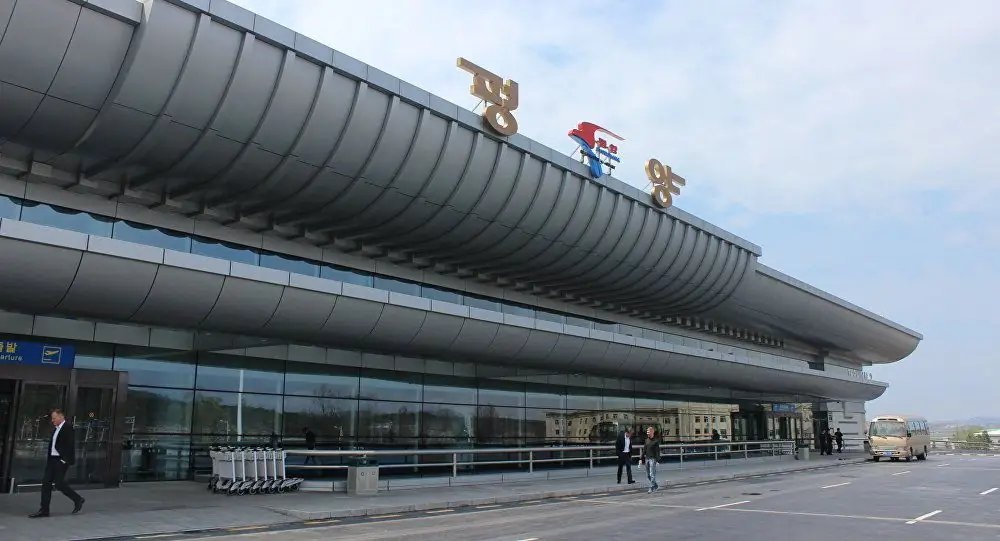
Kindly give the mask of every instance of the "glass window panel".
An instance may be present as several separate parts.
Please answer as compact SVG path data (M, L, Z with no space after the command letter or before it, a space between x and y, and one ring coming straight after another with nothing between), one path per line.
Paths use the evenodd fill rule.
M619 333L619 328L618 324L614 323L606 322L595 322L593 327L597 330L614 333Z
M140 386L170 387L194 389L196 367L194 354L187 352L170 352L145 348L134 348L118 347L114 362L114 370L128 372L129 384Z
M640 410L646 412L662 412L664 407L663 405L663 401L659 399L647 398L635 398L635 408L638 412Z
M566 397L565 393L561 391L557 392L542 392L529 390L526 395L525 405L529 407L542 408L561 410L565 409L566 405Z
M550 311L540 310L536 310L536 318L539 319L556 323L561 324L565 324L566 320L565 316L561 314L555 313Z
M373 287L373 277L369 274L359 271L326 265L321 268L321 277L327 279L339 281L343 283L347 283L369 287Z
M190 434L194 399L194 392L189 390L139 387L129 386L125 410L125 434L167 433L172 434Z
M456 304L463 305L463 294L450 290L433 286L427 286L425 285L421 287L421 296L427 299Z
M603 409L607 411L620 412L630 412L634 410L635 406L635 402L632 397L606 396L603 398L602 405Z
M0 218L7 218L16 220L20 219L21 206L20 205L20 200L15 199L7 196L0 196Z
M282 397L278 395L258 395L246 393L234 393L210 391L198 391L195 395L194 433L217 435L228 441L232 441L243 436L249 436L256 439L267 438L272 434L281 433Z
M382 276L375 276L374 281L374 287L377 289L416 296L420 296L420 286L415 283Z
M76 351L74 363L75 368L83 369L106 370L112 370L113 366L113 362L114 346L109 344L87 343L81 343L76 345Z
M478 409L476 437L479 444L517 444L524 436L524 408L485 406L480 405Z
M619 324L619 333L635 337L643 337L643 329L634 326Z
M266 252L260 253L260 266L272 269L298 274L315 277L319 277L320 273L320 265L316 263L310 262L302 259L284 255Z
M486 310L500 312L500 304L497 300L481 297L469 295L465 295L464 300L465 305L471 307Z
M352 350L327 349L326 362L332 365L337 365L351 368L355 368L361 365L361 352Z
M125 481L145 481L184 480L192 478L191 461L192 438L188 435L158 435L136 434L126 436L123 445L121 471ZM207 461L207 468L211 469L211 463Z
M75 210L28 201L24 201L22 205L21 220L33 223L97 236L110 237L112 232L113 220L109 218Z
M567 439L566 415L564 411L526 408L524 425L526 445L533 446L540 446L561 443Z
M197 374L197 389L207 390L234 391L249 393L272 393L279 394L283 392L284 369L284 361L253 358L235 355L211 354L199 354Z
M405 445L412 443L420 434L419 425L421 408L420 404L396 402L365 400L359 401L358 427L359 439L370 445L389 446L401 443Z
M360 383L360 371L356 368L339 367L310 363L289 362L286 367L285 384L285 394L331 398L354 398L358 396Z
M599 393L589 393L578 390L571 389L568 393L567 398L567 410L586 412L597 411L601 409L602 399Z
M474 379L454 378L427 375L424 379L424 390L423 401L429 403L462 404L477 405L477 386Z
M565 324L585 328L592 328L593 322L583 318L567 315Z
M304 434L303 430L307 428L316 435L317 448L324 449L348 448L353 446L353 439L357 431L357 400L314 397L298 397L286 396L284 400L284 426L285 436L282 441L288 446L290 440L299 446L305 447Z
M212 239L198 237L192 240L192 253L205 256L252 265L257 265L259 260L258 252L250 248L220 241Z
M421 375L375 370L362 370L361 387L360 397L372 400L407 401L418 402L422 400L422 386Z
M505 314L530 318L535 318L535 309L531 307L514 303L503 302L502 311Z
M646 329L642 329L642 336L643 338L655 341L663 341L663 332Z
M479 390L478 404L482 406L502 406L523 407L525 404L525 393L522 387L515 385L503 386L507 388L496 388L503 384L498 383L495 385L488 383L483 383L480 385L491 385L493 388L481 386Z
M422 407L421 432L426 444L431 447L446 446L470 447L475 445L475 430L477 409L475 405L432 404L426 402Z
M113 238L123 241L152 246L164 249L185 252L191 252L191 238L183 234L162 229L151 226L123 221L116 221L113 228Z

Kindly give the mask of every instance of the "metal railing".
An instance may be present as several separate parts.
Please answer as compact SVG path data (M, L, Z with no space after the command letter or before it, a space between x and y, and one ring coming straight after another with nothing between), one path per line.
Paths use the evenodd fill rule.
M320 471L343 470L350 466L343 461L350 459L377 459L381 457L402 458L402 462L397 461L377 464L380 469L450 468L452 477L457 477L460 470L481 467L512 466L522 468L526 465L529 472L534 472L537 466L552 464L570 465L580 463L591 469L607 461L617 461L614 445L585 446L497 448L428 449L412 450L318 450L290 449L286 451L288 456L303 456L315 459L336 458L341 463L331 464L286 464L287 469ZM677 461L682 464L686 461L700 460L743 459L792 455L795 448L795 441L719 442L696 444L672 444L660 446L661 462ZM638 446L633 446L631 455L634 460L639 454ZM485 455L508 455L502 459Z
M977 452L1000 452L1000 442L968 441L955 441L948 439L931 439L932 449L939 450L947 450Z

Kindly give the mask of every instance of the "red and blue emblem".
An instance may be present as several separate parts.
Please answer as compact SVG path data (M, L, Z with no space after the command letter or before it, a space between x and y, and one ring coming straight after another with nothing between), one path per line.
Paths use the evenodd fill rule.
M595 124L588 122L580 122L576 128L567 133L580 147L581 154L586 155L592 178L601 178L604 174L604 165L613 170L616 163L620 163L617 145L608 143L606 139L597 135L604 134L619 141L625 141L623 138Z

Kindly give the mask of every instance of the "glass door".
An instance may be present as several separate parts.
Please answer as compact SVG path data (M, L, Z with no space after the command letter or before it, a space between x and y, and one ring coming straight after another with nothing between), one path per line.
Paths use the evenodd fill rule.
M6 460L9 443L12 436L11 431L14 411L15 386L16 382L13 380L0 380L0 491L8 491Z
M22 386L14 419L10 474L17 485L29 485L41 483L46 465L48 454L48 446L54 428L51 424L50 415L53 408L64 408L67 387L63 385L25 382Z
M115 408L115 388L77 386L75 394L72 423L76 438L76 463L69 476L79 484L104 484L109 475L110 460Z

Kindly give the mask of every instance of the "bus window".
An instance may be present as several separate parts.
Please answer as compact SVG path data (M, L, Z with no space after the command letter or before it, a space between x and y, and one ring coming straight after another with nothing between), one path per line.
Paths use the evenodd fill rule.
M903 422L895 421L879 420L881 421L873 421L870 426L869 435L871 437L907 437L907 431L906 426Z

